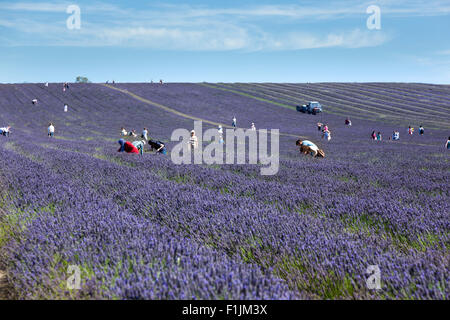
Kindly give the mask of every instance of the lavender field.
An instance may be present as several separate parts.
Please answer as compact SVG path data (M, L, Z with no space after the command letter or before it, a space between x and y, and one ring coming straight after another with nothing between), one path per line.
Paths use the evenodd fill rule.
M0 267L5 273L15 299L448 299L450 294L450 153L444 147L450 132L450 86L421 84L385 83L330 83L296 84L263 83L133 84L74 84L64 93L61 84L50 84L48 88L41 84L0 84L0 126L12 125L10 137L0 137ZM174 165L170 157L172 131L177 128L193 129L193 117L229 126L234 115L238 127L249 128L253 121L258 129L280 129L280 170L275 176L261 176L259 165ZM148 152L141 156L117 152L120 127L141 131L143 127L149 128L149 135L166 143L169 154L165 156ZM320 159L300 154L295 145L296 137L306 137L326 152L326 158ZM321 101L325 112L316 116L297 112L295 106L314 100ZM366 269L377 264L381 272L381 289L368 289ZM81 289L67 289L68 268L71 264L81 268ZM330 142L323 139L315 124L319 121L327 123L332 134ZM47 126L50 121L56 125L55 138L47 138ZM374 130L382 133L383 141L371 141L370 134ZM400 141L389 141L393 130L400 131ZM419 124L425 126L425 135L418 135ZM407 134L408 125L417 129L412 136ZM346 117L350 117L353 126L343 125ZM213 124L204 122L204 129L213 128ZM65 103L69 104L69 113L62 110ZM30 104L33 98L40 99L37 105Z

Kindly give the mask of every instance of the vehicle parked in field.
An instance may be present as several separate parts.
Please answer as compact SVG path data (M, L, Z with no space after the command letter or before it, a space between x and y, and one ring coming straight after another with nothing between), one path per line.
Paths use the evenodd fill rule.
M311 114L316 114L322 112L322 107L320 103L316 101L313 101L309 102L305 105L300 106L296 106L296 110L299 112L301 112Z

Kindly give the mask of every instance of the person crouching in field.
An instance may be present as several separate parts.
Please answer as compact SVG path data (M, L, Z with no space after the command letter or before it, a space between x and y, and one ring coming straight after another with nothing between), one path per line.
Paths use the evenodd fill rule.
M135 141L131 143L138 149L140 155L143 155L144 151L144 147L146 143L146 141L145 140L141 140L139 141Z
M32 102L33 105L35 105L39 102L38 101L37 99L33 99Z
M124 127L122 127L121 130L121 134L122 136L126 136L128 134Z
M7 126L7 127L0 128L0 135L2 135L8 137L10 134L10 130L11 126Z
M137 136L137 135L135 131L136 130L133 130L128 133L129 135L129 136L135 137L134 138L138 137Z
M164 144L160 141L154 140L149 140L148 142L151 149L151 151L156 150L156 152L161 154L166 155L167 153L167 151Z
M120 139L118 142L120 145L118 152L123 152L139 154L140 153L138 149L135 145L128 141L123 140L125 139Z
M326 156L325 155L324 151L320 149L313 143L307 140L301 141L303 140L297 140L296 143L296 145L300 147L300 152L304 154L310 154L314 157L316 157L316 156L324 158Z

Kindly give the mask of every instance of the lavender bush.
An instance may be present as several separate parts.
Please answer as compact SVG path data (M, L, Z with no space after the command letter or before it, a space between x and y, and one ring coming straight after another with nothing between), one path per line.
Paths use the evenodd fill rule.
M149 127L149 136L163 140L171 149L170 134L174 128L192 128L192 121L103 86L94 84L74 84L64 93L59 85L0 85L0 122L13 125L12 137L0 139L0 184L2 188L0 205L7 213L0 217L0 251L13 287L20 299L356 299L447 299L449 294L449 156L443 146L448 135L444 113L448 111L450 92L449 86L381 84L119 84L115 86L189 115L227 124L236 116L240 127L279 128L280 132L307 137L326 151L326 159L315 159L298 154L293 136L280 136L280 172L274 176L261 176L257 165L174 165L169 157L146 153L143 157L117 153L120 127L139 130ZM324 101L325 114L314 116L296 112L294 107L307 99ZM79 265L82 275L82 290L69 290L66 286L68 265ZM368 265L378 265L381 271L381 290L369 289L366 284ZM437 106L430 114L422 114L412 101L420 96ZM322 141L315 124L319 121L327 123L332 133L332 141ZM426 134L408 136L406 130L408 123L414 126L425 124ZM46 138L47 122L56 123L56 138ZM370 141L371 130L382 131L384 141ZM393 129L401 130L400 141L388 141ZM353 127L343 125L347 115L353 120ZM33 97L39 97L39 106L30 105ZM63 113L64 102L69 105L69 113Z

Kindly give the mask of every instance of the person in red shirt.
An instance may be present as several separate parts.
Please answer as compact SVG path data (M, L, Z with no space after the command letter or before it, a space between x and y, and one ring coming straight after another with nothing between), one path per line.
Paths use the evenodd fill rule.
M121 147L119 148L118 152L122 152L133 153L139 154L139 150L130 142L123 139L121 139L117 142L119 143Z

